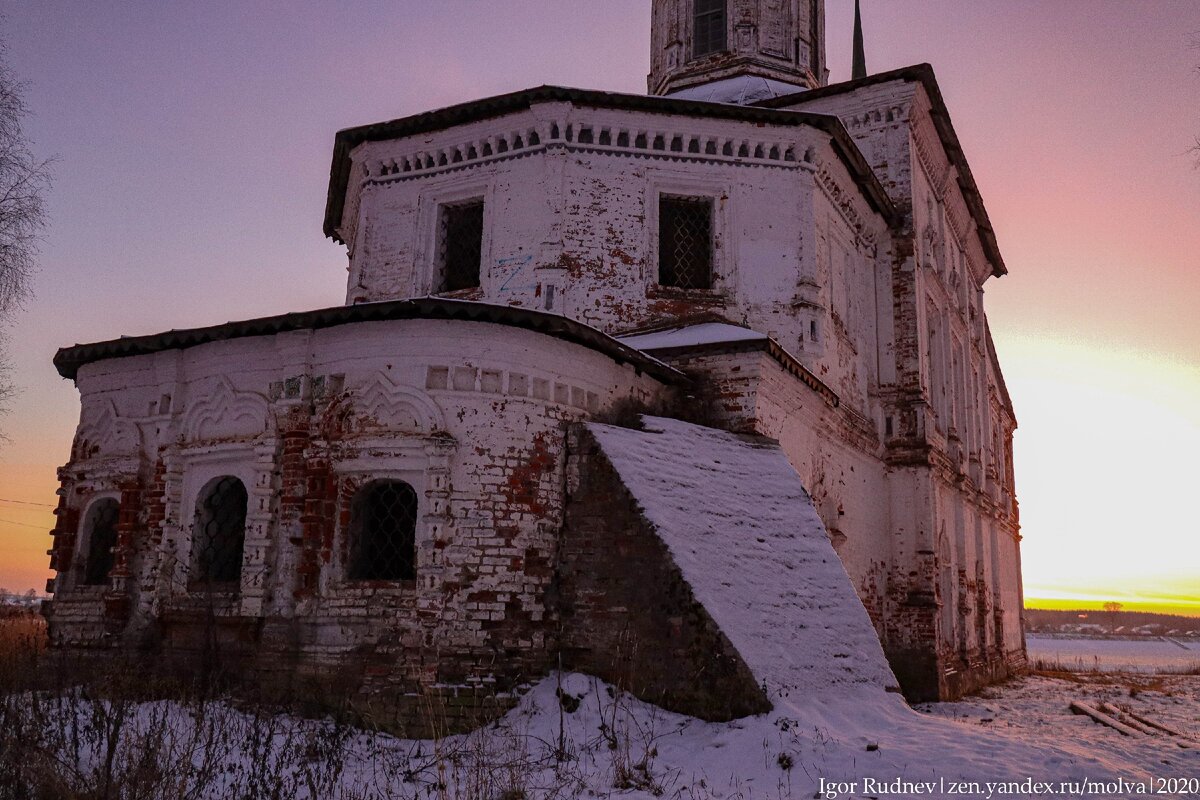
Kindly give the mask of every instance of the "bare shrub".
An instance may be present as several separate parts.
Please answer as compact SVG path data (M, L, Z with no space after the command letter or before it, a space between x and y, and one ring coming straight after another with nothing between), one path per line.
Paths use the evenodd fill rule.
M676 729L664 730L657 715L646 716L627 693L592 679L587 690L548 695L561 712L556 733L534 725L535 709L528 703L498 719L483 701L477 728L470 733L419 740L397 738L380 729L355 727L338 718L311 719L295 715L296 710L242 693L216 695L207 683L158 672L151 664L110 652L95 661L65 660L57 650L45 650L43 627L26 621L33 631L28 647L0 649L0 798L18 800L200 800L204 798L374 800L385 798L460 800L568 800L605 786L681 798L686 790L673 788L680 778L656 765L659 740ZM432 694L418 712L425 730L451 730L446 704Z
M235 796L249 800L337 796L347 741L353 730L331 719L320 723L293 718L265 706L242 711L227 700L214 700L191 684L157 674L133 660L113 655L85 665L44 650L44 627L33 624L34 637L23 647L0 647L0 797L16 800L51 800L55 798L91 800L185 800L193 798ZM6 643L14 641L13 625L4 625Z

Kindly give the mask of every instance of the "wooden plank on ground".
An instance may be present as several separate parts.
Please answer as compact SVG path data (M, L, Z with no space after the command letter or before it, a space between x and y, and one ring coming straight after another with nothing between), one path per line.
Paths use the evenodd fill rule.
M1126 713L1134 719L1143 724L1174 736L1187 739L1192 739L1189 735L1173 729L1146 717L1132 711Z
M1138 720L1130 713L1110 703L1100 703L1099 710L1111 716L1115 719L1135 729L1144 734L1153 736L1163 734L1159 730Z
M1120 722L1090 705L1079 701L1072 701L1069 708L1075 713L1089 716L1095 721L1110 727L1124 735L1134 737L1139 737L1144 735L1137 730Z

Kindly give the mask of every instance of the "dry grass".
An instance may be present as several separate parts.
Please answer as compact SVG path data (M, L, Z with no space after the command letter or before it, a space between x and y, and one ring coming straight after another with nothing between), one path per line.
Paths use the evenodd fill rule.
M1098 658L1091 661L1079 658L1073 660L1038 658L1030 661L1030 672L1034 674L1071 680L1073 676L1119 676L1123 681L1131 677L1136 678L1152 679L1156 675L1180 675L1189 676L1200 675L1200 662L1178 665L1165 665L1158 667L1152 672L1145 672L1134 670L1112 669L1101 669Z
M8 612L0 614L0 652L12 653L19 651L35 655L40 653L46 648L46 624L41 615L34 612L21 611L16 613Z
M568 800L586 793L589 772L610 766L612 785L660 794L665 791L654 765L654 740L664 732L629 729L621 710L625 696L618 690L600 710L607 723L602 733L583 740L544 741L529 731L527 719L520 714L485 725L470 734L411 742L332 718L313 720L295 716L296 708L215 694L199 680L189 683L170 677L158 678L146 663L110 658L86 664L64 661L56 650L47 650L44 624L35 615L0 620L0 800L198 800L221 797L261 800L304 798L338 800Z
M741 799L776 796L741 787L717 793L658 763L658 741L677 732L654 715L647 719L633 712L628 695L618 686L593 692L599 729L566 722L585 708L559 686L557 735L536 726L530 710L519 710L466 734L411 741L338 718L304 719L298 697L286 706L268 699L226 694L221 683L159 674L151 662L112 652L101 659L85 661L46 646L45 626L38 616L0 619L0 800L201 800L230 797L249 800L563 800L594 794L597 786L678 800ZM434 704L419 712L431 730L447 730L442 707ZM779 763L781 781L788 781L790 761L769 753Z
M1034 662L1029 671L1030 675L1061 680L1084 686L1109 686L1122 688L1132 697L1149 692L1172 696L1176 693L1172 679L1181 676L1189 676L1198 674L1197 670L1167 669L1157 673L1125 672L1064 668L1061 664L1039 660Z
M33 686L39 673L39 665L43 658L48 644L45 620L38 613L4 609L0 616L0 701L11 691L25 690Z

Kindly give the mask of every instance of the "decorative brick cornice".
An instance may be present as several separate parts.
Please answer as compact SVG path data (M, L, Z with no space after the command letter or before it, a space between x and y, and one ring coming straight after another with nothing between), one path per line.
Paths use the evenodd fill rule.
M847 191L840 185L827 164L819 163L817 173L818 183L832 204L850 227L861 240L870 246L874 245L876 241L875 233L868 227L864 220L864 216L857 207L857 196Z
M741 166L798 167L800 163L795 142L780 136L718 136L682 131L672 126L609 125L598 122L572 123L565 120L431 149L414 148L407 153L365 163L363 184L383 183L430 176L474 166L519 158L557 148L575 151L673 160L732 164Z
M405 118L342 130L336 134L330 176L324 228L326 235L339 241L353 163L352 152L363 143L385 141L446 130L460 125L494 119L554 103L568 103L575 113L582 109L606 109L646 113L645 124L648 129L662 126L675 127L670 118L687 117L753 123L755 132L760 126L809 127L828 134L838 155L861 186L869 202L888 218L895 213L890 199L838 118L825 114L640 95L621 94L551 86L542 87L478 100ZM500 138L506 138L510 153L535 146L529 136L536 134L537 146L555 139L550 129L534 125L499 133L492 155L496 155ZM472 144L466 142L450 150L434 149L420 162L423 169L452 166L456 154L465 164ZM477 158L484 158L479 142L475 143ZM663 153L670 155L670 144L664 143ZM403 166L398 162L396 174L403 174ZM513 148L519 135L522 147ZM370 177L371 166L360 178ZM655 150L651 139L647 152ZM460 152L459 146L467 146L467 152ZM560 127L565 142L565 128ZM782 149L778 160L784 161Z

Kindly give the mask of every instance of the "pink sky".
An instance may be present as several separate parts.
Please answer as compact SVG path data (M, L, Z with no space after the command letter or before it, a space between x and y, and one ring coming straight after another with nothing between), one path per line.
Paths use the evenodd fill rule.
M30 82L28 131L40 152L59 157L36 299L13 322L9 349L21 395L2 422L12 441L0 448L0 586L22 589L45 582L48 509L10 502L54 503L54 468L66 460L78 410L77 393L49 364L57 346L335 304L344 297L344 250L323 238L320 225L335 130L544 83L642 93L648 64L649 0L545 0L307 3L72 3L10 4L2 27L12 68ZM987 285L986 306L1021 424L1016 443L1027 594L1164 599L1183 609L1200 602L1200 529L1190 504L1200 475L1200 176L1188 151L1200 129L1200 50L1188 46L1200 33L1200 4L1190 0L991 0L862 0L869 71L932 62L998 235L1010 274ZM852 0L826 0L832 80L848 78Z

